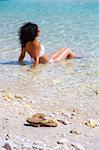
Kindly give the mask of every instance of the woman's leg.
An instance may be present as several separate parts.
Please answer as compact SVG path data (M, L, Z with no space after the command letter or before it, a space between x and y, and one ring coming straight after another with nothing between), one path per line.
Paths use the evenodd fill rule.
M55 63L56 62L57 62L67 58L72 58L77 57L75 53L70 50L72 49L66 48L64 50L55 57L53 58Z
M55 59L57 57L62 53L64 52L65 48L62 48L57 51L49 55L49 58Z

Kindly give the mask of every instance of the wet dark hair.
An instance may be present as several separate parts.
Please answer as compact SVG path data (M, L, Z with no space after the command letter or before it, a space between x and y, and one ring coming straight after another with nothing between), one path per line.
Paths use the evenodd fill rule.
M27 42L32 41L34 41L37 36L38 28L38 26L36 24L29 22L27 23L25 23L21 28L20 26L19 34L19 38L21 45L22 48L24 48Z

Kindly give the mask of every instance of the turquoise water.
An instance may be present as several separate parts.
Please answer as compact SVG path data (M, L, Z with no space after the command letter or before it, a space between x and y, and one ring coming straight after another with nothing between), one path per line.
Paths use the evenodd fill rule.
M25 93L21 90L23 90L32 97L33 91L37 90L37 93L34 94L35 99L40 99L42 96L44 99L44 93L48 97L53 99L55 97L61 99L67 98L63 96L65 94L66 90L73 93L74 87L84 82L87 82L97 88L97 74L99 47L99 2L95 0L49 0L51 1L45 0L0 0L0 70L1 74L0 75L1 81L0 86L12 90L18 91ZM25 22L29 22L29 21L33 22L38 24L38 25L41 30L41 36L40 38L43 44L45 45L47 53L50 53L61 47L68 47L74 50L77 54L85 55L85 59L77 60L63 61L57 64L50 64L42 65L36 70L32 72L28 72L29 65L23 66L18 66L17 60L19 55L20 47L18 40L18 31L20 26ZM28 65L31 62L28 56L27 56L26 60ZM53 81L51 85L51 82L51 81L55 79L55 86ZM59 91L60 95L56 94L58 89ZM41 95L37 98L38 93ZM42 87L38 89L39 85ZM29 89L33 89L30 92ZM82 93L84 92L82 88ZM52 86L53 90L51 91Z
M6 50L11 50L15 51L19 46L18 41L18 37L17 35L19 27L25 22L31 21L32 22L37 23L40 28L42 33L42 37L41 38L47 49L47 51L53 51L61 47L69 47L73 49L78 52L90 52L95 51L99 49L99 17L99 2L95 0L91 1L85 0L86 1L80 0L81 1L75 0L52 0L54 1L40 0L13 0L15 1L9 0L2 0L0 3L0 48L2 52Z

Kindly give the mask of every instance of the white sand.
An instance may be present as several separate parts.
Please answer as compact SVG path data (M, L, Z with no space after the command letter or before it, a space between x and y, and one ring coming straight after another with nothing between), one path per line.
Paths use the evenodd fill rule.
M59 64L50 64L46 66L41 66L41 71L39 67L38 70L30 72L26 70L30 67L29 66L21 67L18 73L14 74L18 69L12 70L12 74L5 72L4 77L2 74L2 80L0 82L0 128L0 146L7 142L11 145L12 149L21 150L33 150L31 149L47 150L49 149L54 150L99 150L99 94L95 92L98 91L98 84L96 76L96 72L93 71L93 65L87 70L85 66L89 64L83 64L83 62L80 62L80 65L76 66L71 61L67 63L63 62ZM53 128L51 127L35 127L25 126L27 117L31 117L35 113L42 113L40 112L47 114L45 115L50 115L58 119L65 121L67 125L60 123L59 122L58 127ZM4 79L3 79L8 73L9 77ZM78 61L75 63L79 63Z

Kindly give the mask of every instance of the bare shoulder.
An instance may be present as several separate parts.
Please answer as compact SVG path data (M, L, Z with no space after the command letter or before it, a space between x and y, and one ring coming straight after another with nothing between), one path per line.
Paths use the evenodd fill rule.
M33 42L34 47L36 48L40 48L40 40L39 42L36 38Z
M40 43L36 38L33 42L34 55L34 57L38 57L40 52Z

